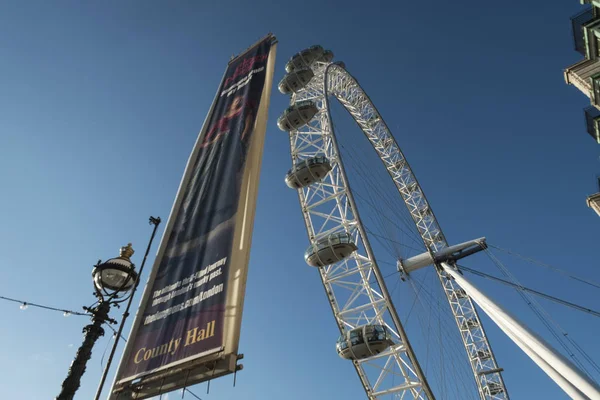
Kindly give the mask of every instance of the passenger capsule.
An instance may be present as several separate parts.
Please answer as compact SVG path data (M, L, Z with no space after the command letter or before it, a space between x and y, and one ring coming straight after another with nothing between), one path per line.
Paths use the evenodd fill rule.
M349 233L336 233L315 242L307 249L304 256L307 263L309 265L317 267L322 267L342 260L349 256L358 249L351 236Z
M345 69L346 66L344 62L342 61L338 61L333 64L335 64L339 66L344 69Z
M283 131L290 131L301 127L309 122L315 116L318 111L318 109L314 102L309 100L298 102L287 108L278 120L278 127Z
M285 70L289 73L298 69L304 68L308 68L318 59L324 56L325 51L321 45L315 45L301 51L292 56L288 62L286 63Z
M334 53L330 50L325 50L322 55L314 60L316 62L321 62L328 63L332 61L334 57Z
M339 356L348 360L358 360L370 357L378 354L385 350L394 344L389 331L384 325L365 325L346 332L338 338L336 345L336 349Z
M328 159L323 156L317 156L319 157L310 158L300 161L291 169L286 173L285 181L288 187L295 189L305 187L323 179L332 168Z
M299 69L287 74L283 78L278 85L279 91L283 94L287 94L294 93L304 88L313 77L315 75L311 69Z

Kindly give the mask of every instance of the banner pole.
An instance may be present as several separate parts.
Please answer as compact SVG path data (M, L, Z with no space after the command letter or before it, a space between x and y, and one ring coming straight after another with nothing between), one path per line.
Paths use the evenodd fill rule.
M146 251L142 262L140 268L136 282L133 288L122 318L118 331L117 331L113 346L102 375L100 383L96 393L95 400L99 400L115 353L119 341L123 330L126 319L129 315L129 311L134 295L139 284L144 267L156 233L161 221L160 217L157 218L150 216L149 223L154 226Z

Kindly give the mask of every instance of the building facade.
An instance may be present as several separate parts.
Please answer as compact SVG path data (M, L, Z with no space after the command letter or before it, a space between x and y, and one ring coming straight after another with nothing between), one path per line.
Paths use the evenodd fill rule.
M565 83L575 86L590 99L591 106L584 109L584 113L587 132L600 145L600 0L579 0L588 7L571 18L575 50L585 58L564 70ZM598 192L587 197L587 205L591 208L600 216L600 178L598 182Z

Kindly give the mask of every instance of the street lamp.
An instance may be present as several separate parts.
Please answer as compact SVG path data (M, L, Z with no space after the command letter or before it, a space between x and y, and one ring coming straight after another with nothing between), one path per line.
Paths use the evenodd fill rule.
M93 346L99 337L105 335L102 326L106 322L116 324L115 319L109 318L108 314L112 305L118 306L118 304L126 300L132 295L131 290L138 281L138 275L130 258L135 253L130 243L121 248L119 256L108 260L102 263L100 259L93 269L92 274L97 301L92 307L82 307L91 314L92 323L83 328L84 340L77 352L76 356L69 369L68 375L63 382L61 391L55 400L72 400L80 385L81 378L85 371L87 362L90 358Z
M137 279L137 275L134 264L130 261L130 257L135 253L130 243L120 249L120 256L109 260L103 263L98 263L93 269L92 274L97 297L102 298L117 298L126 294L133 286ZM126 300L122 299L119 302Z

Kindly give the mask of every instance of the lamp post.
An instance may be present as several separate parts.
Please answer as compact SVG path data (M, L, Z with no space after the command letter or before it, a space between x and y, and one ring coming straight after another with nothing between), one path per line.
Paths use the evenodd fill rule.
M149 217L149 223L154 226L154 228L150 239L142 262L140 268L138 276L131 290L131 294L128 301L118 330L116 333L114 342L109 356L99 385L94 400L99 400L116 350L122 332L125 324L125 322L129 315L129 310L136 290L139 284L140 278L143 271L146 260L159 225L161 222L161 217Z
M87 362L91 356L93 346L99 337L104 335L103 323L116 323L116 321L108 316L111 307L128 299L131 295L130 291L137 281L138 275L135 271L135 267L129 258L135 253L130 243L120 249L120 255L103 263L99 260L93 269L92 274L97 302L92 307L84 307L85 310L91 314L92 323L83 328L84 340L77 352L76 356L69 369L68 375L63 382L61 391L55 400L72 400L80 385L81 378L85 371Z

